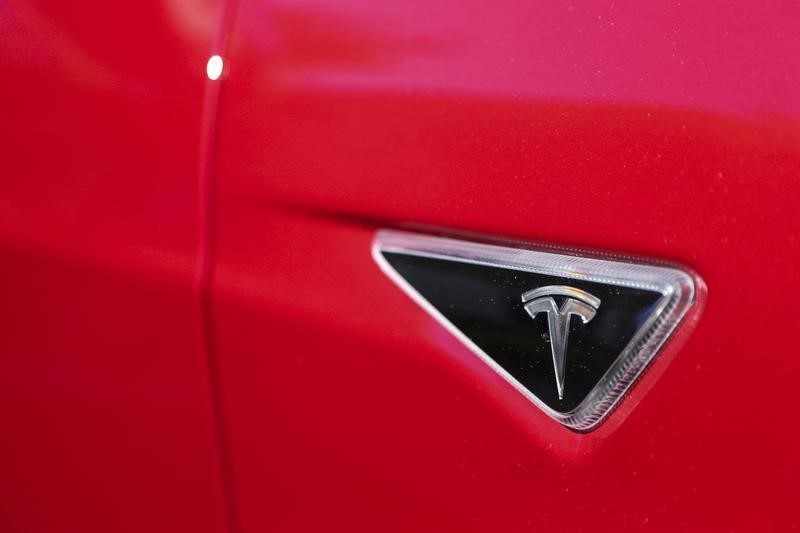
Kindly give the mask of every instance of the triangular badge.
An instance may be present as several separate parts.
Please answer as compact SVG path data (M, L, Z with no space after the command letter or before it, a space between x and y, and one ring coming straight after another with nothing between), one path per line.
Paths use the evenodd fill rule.
M699 278L681 268L613 259L598 255L481 243L384 229L376 234L372 255L385 273L471 350L537 406L564 425L584 432L597 426L650 363L695 302Z

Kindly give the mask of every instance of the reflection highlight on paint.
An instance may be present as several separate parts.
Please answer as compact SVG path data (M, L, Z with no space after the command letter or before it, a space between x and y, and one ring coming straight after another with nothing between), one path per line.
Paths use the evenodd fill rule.
M222 75L224 71L225 65L223 58L219 55L212 55L208 60L206 68L207 77L211 80L218 80Z

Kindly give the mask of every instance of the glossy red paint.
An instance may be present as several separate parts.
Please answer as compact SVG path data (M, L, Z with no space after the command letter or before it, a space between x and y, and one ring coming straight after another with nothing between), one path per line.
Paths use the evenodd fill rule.
M792 294L800 288L798 275L800 140L797 82L800 75L800 9L795 4L667 3L448 2L441 0L391 2L306 0L298 2L241 2L227 52L231 70L222 90L218 131L218 224L214 322L229 422L235 482L243 530L463 530L473 531L669 529L786 529L797 524L800 432L789 422L799 403L792 389L799 372ZM414 225L589 247L679 261L698 271L708 283L708 302L695 330L669 361L664 358L606 425L587 436L570 433L523 400L393 285L368 257L375 228Z
M613 529L782 530L797 526L800 433L790 421L799 406L793 387L799 373L793 295L799 288L800 142L800 7L792 3L678 3L510 2L256 0L74 5L8 0L0 4L0 100L5 104L0 183L0 473L0 528L4 531L186 531L437 530L498 531ZM370 259L370 242L378 227L432 228L587 247L678 261L696 270L708 284L708 302L693 331L666 353L601 429L583 436L564 429L522 398L395 287ZM209 52L223 52L230 68L226 79L210 83L202 77Z
M43 2L14 0L0 3L0 97L4 127L0 131L0 315L0 530L5 532L54 531L222 531L226 525L195 274L197 259L197 173L205 64L217 21L218 2Z

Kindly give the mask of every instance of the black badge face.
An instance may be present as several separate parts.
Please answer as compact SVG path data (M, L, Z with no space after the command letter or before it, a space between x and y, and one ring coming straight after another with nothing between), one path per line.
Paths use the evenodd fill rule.
M396 232L380 232L375 241L374 256L387 273L480 357L543 410L561 422L576 429L587 430L597 425L655 354L693 300L694 286L692 278L680 270L476 243Z
M563 413L573 410L584 400L653 311L662 296L659 292L562 278L554 276L426 257L384 252L384 256L390 265L448 320L494 361L553 410ZM561 286L566 284L598 297L600 301L595 317L584 325L580 316L572 315L569 323L565 356L563 398L559 398L551 346L553 334L549 331L549 316L545 311L532 317L525 310L521 297L523 293L540 287ZM562 308L568 296L555 295L554 300L558 309Z

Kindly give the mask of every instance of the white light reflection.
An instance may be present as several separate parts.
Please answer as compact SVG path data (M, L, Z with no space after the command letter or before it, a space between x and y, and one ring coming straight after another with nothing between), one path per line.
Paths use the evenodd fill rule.
M223 58L219 55L212 55L208 60L206 70L207 75L210 80L218 80L222 76L224 69L224 63Z

